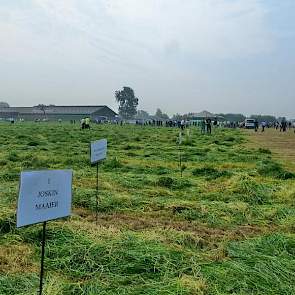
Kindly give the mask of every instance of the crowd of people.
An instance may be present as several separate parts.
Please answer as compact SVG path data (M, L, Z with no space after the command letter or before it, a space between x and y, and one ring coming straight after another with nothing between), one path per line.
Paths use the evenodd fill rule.
M179 128L183 130L190 126L194 126L199 127L202 134L211 134L213 127L234 128L246 128L243 122L221 122L214 119L208 118L204 118L201 120L145 120L147 121L140 120L136 120L131 122L118 121L92 121L97 124L106 123L116 124L118 125L133 124L141 126L167 127L174 127ZM295 134L295 121L291 122L291 121L284 120L273 122L264 122L266 121L259 122L255 119L253 128L256 132L260 130L264 133L267 128L274 128L281 132L285 132L288 130L293 129ZM87 117L80 120L81 129L90 129L91 118ZM71 123L76 124L75 120L72 120Z
M163 127L161 126L168 127L175 127L183 129L190 126L203 126L205 127L201 129L206 133L211 133L212 127L212 125L218 126L218 122L216 120L212 121L210 118L206 118L201 121L197 122L198 121L184 120L185 119L179 120L148 120L143 122L143 121L136 120L135 123L136 125L147 126L152 126Z
M215 118L204 118L200 120L187 120L183 119L179 120L153 120L132 120L128 121L118 120L109 121L105 120L93 120L89 117L85 117L80 120L80 126L82 130L86 129L90 129L91 122L98 124L106 123L111 124L121 125L129 124L133 124L141 126L168 127L172 127L179 128L183 130L188 127L193 126L199 127L202 134L211 134L213 128L219 127L226 128L247 128L244 122L217 121ZM285 118L279 121L269 122L264 121L260 122L256 119L251 119L254 124L251 128L252 128L257 132L260 130L265 133L266 129L273 128L281 132L285 132L292 129L295 134L295 120L291 121L287 121ZM77 120L70 120L70 124L75 124ZM11 124L14 124L15 120L10 120ZM36 119L35 122L40 122L40 119ZM60 123L63 121L59 118L58 121ZM24 121L21 118L20 121Z
M265 132L265 129L268 128L273 128L280 131L281 132L285 132L288 130L293 129L295 134L295 121L293 122L285 120L283 120L281 121L269 122L263 121L260 123L261 127L261 132ZM255 132L257 132L259 128L259 122L256 120L255 119L254 126L255 124L254 130L255 128Z

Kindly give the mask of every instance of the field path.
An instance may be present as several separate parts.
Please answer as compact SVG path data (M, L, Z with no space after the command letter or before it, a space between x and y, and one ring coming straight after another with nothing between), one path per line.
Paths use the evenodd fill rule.
M248 147L255 148L265 148L270 149L272 153L274 158L282 161L284 165L291 169L295 171L295 134L293 130L289 130L284 133L274 129L270 128L263 133L261 131L255 132L251 130L245 130L244 132L249 136L250 140L247 144Z

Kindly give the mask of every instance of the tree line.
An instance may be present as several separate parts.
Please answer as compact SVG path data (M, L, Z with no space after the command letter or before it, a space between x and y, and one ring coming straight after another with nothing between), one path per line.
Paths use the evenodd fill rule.
M143 110L137 110L139 99L136 97L133 89L129 87L124 86L123 89L115 92L115 98L119 105L119 114L122 118L127 119L138 119L147 120L153 118L164 120L181 120L185 119L186 120L193 117L193 113L181 114L177 113L170 117L159 108L156 110L155 114L151 115L147 111ZM236 122L243 122L246 118L246 116L242 114L228 113L220 113L215 115L219 117L225 121ZM249 117L255 119L260 123L264 121L269 122L281 121L284 118L277 118L271 115L256 115L254 114Z
M118 111L120 116L124 119L138 119L147 120L153 118L164 120L186 120L193 117L193 113L181 114L177 113L170 117L167 113L163 112L159 107L154 114L150 114L144 110L138 110L139 98L136 97L134 90L130 87L124 86L122 90L115 91L115 98L118 105ZM243 122L246 118L246 116L242 114L228 113L220 113L215 115L223 119L224 121L237 122ZM267 122L272 122L281 121L286 118L282 117L276 118L275 116L269 115L256 115L254 114L249 117L255 119L260 123L264 121ZM47 109L55 105L38 104L36 107L40 110L45 114ZM5 108L9 107L9 104L5 102L0 102L0 107Z

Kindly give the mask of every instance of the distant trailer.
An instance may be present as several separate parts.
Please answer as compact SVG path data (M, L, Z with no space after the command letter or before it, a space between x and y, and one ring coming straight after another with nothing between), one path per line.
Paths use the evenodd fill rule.
M254 129L255 127L255 120L253 119L245 119L245 123L244 125L246 129Z

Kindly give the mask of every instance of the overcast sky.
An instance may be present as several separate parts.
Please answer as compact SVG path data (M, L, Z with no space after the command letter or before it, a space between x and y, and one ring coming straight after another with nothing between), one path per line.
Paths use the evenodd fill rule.
M295 0L75 0L0 0L0 101L6 101L13 106L35 105L39 103L68 105L73 104L106 104L117 110L113 92L125 86L131 86L140 100L139 108L154 113L157 107L170 114L201 111L205 109L214 112L239 112L247 114L267 114L284 115L295 118Z

